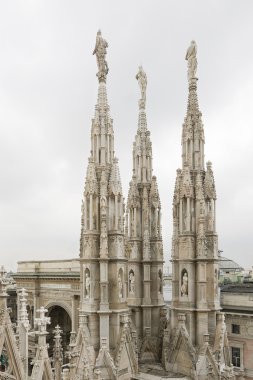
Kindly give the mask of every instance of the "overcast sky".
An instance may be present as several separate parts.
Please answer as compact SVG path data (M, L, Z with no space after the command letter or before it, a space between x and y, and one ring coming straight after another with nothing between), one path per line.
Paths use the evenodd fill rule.
M137 128L139 89L135 77L139 64L143 65L148 77L147 98L147 119L153 145L153 161L154 173L157 177L162 202L164 251L166 262L170 260L172 227L172 200L177 167L181 167L181 130L186 111L187 97L187 65L184 59L186 50L191 40L195 39L198 46L198 94L205 130L205 158L213 162L217 193L217 228L219 236L219 247L225 256L235 260L244 267L252 267L253 181L252 171L253 103L253 0L194 0L83 1L75 0L25 0L0 2L0 179L0 262L8 269L16 269L16 262L22 260L65 259L79 256L81 202L90 147L90 128L97 96L96 59L92 55L97 31L100 27L104 37L109 43L107 58L110 72L107 81L108 97L114 122L115 150L118 157L125 198L132 171L131 161L132 145Z

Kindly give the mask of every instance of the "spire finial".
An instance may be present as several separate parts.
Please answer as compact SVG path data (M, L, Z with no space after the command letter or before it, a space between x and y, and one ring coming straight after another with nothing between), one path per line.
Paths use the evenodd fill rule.
M141 93L141 98L139 102L139 107L141 108L145 108L146 100L146 92L147 82L147 78L146 74L143 69L142 66L139 66L139 70L136 76L136 78L138 81L140 87Z
M196 78L197 64L197 46L195 41L193 40L192 40L190 45L187 50L185 59L188 61L188 78L189 84L192 79Z
M105 60L107 52L106 49L108 45L107 41L103 38L100 30L98 30L96 40L96 44L92 55L96 54L97 61L98 71L97 75L99 82L106 82L106 77L109 71L106 59Z

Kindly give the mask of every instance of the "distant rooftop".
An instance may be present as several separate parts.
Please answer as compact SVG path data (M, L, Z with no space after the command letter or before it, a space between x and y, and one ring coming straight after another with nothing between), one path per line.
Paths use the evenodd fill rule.
M244 283L240 284L236 283L237 284L228 284L221 286L221 292L239 293L253 293L253 283Z
M227 271L238 271L236 272L243 270L243 268L238 264L232 260L222 256L220 256L219 265L220 270Z

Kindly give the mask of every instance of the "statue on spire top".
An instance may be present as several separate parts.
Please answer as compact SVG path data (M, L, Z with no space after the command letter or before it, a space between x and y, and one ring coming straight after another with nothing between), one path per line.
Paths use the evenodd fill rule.
M195 40L191 41L191 44L187 50L185 59L188 61L188 81L189 81L194 78L196 78L197 64L197 46Z
M93 55L96 54L98 68L98 72L97 74L99 81L106 81L106 76L109 70L108 67L106 59L105 61L106 53L107 53L106 49L108 46L108 44L106 40L102 38L101 32L100 29L97 33L96 42L95 49L94 47Z
M141 93L141 97L140 102L144 104L144 108L145 107L146 99L146 92L147 82L147 78L146 74L143 69L142 66L139 66L139 70L136 76L136 78L138 81L140 87Z

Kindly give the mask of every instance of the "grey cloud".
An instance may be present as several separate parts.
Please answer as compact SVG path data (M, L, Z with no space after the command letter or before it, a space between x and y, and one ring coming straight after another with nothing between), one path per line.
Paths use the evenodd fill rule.
M114 122L116 154L119 158L121 177L126 198L132 169L131 164L132 143L137 129L139 91L135 76L139 64L143 65L148 76L147 103L148 124L153 144L154 174L157 175L163 210L163 232L166 261L169 262L172 224L171 207L176 169L181 163L181 128L185 114L187 101L187 88L185 50L193 37L198 43L199 104L202 111L206 138L206 159L213 161L218 197L218 229L220 245L226 255L246 266L252 266L250 248L253 244L251 229L253 210L251 199L253 185L250 170L252 163L252 130L251 97L253 85L252 64L252 43L253 27L251 19L253 5L250 0L240 3L234 0L214 1L130 1L124 4L116 1L73 2L56 0L31 2L2 2L0 9L0 108L1 216L1 262L8 267L15 267L16 260L77 257L79 249L80 209L86 167L90 149L90 127L97 95L96 62L92 54L97 29L101 27L104 37L109 41L108 60L110 70L108 78L108 97Z

